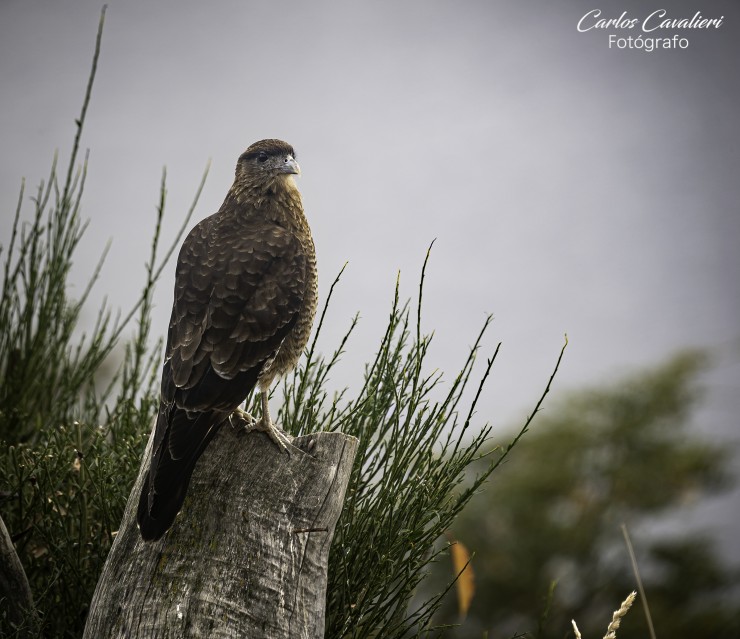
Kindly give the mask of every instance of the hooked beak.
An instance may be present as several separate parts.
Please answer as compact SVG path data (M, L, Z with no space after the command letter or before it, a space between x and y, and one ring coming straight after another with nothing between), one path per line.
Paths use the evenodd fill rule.
M292 155L286 155L284 163L281 167L280 172L289 174L293 174L300 175L301 171L299 166L297 162Z

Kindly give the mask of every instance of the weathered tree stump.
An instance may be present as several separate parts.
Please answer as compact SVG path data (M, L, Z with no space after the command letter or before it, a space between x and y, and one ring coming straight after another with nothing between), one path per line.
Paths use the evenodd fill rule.
M9 534L1 516L0 519L0 636L4 636L19 628L17 637L35 637L38 633L38 618L34 605L31 590L26 575Z
M328 552L340 512L358 440L340 433L319 433L294 439L289 457L262 433L247 433L224 425L197 463L182 511L163 538L155 542L142 542L135 520L137 502L151 453L151 438L140 472L127 504L122 524L109 554L94 595L84 634L84 639L117 638L183 638L188 637L270 639L324 637Z

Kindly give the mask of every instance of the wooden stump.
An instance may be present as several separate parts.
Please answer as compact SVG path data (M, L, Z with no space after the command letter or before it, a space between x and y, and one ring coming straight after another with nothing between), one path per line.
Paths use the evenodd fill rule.
M13 636L21 638L38 636L39 620L34 605L31 591L26 575L9 534L1 516L0 518L0 637L16 632Z
M122 524L109 554L94 595L84 634L84 639L115 638L140 639L192 637L270 639L323 637L325 611L328 555L334 529L340 513L358 441L341 433L319 433L294 439L289 457L262 433L246 433L228 426L223 427L198 461L182 511L163 538L155 542L142 542L135 520L137 502L151 453L151 438L140 472L127 504Z

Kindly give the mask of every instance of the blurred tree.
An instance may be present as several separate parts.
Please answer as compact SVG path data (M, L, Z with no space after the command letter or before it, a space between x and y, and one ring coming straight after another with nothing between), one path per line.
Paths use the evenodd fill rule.
M613 386L576 393L538 422L508 464L460 517L452 533L476 553L472 561L476 574L476 595L464 625L450 633L456 637L507 637L525 631L542 638L570 636L570 619L576 619L584 636L601 636L614 608L636 586L619 526L624 521L630 528L658 636L701 638L740 637L740 605L728 596L740 583L738 571L722 564L710 540L693 531L664 535L674 510L730 486L731 450L688 433L689 418L699 399L698 376L708 361L700 352L683 352L651 371L632 376ZM627 616L618 635L622 639L647 636L645 616L635 609ZM445 621L454 622L456 614L450 601L443 613ZM557 584L548 602L553 581Z

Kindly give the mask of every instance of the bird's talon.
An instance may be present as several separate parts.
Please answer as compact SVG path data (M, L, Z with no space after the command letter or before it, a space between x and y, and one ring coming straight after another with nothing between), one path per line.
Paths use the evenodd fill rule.
M257 420L252 415L240 408L235 409L229 417L229 422L233 428L243 427L248 432L250 431Z
M286 433L275 424L262 419L256 420L247 427L247 432L256 431L264 432L270 438L272 442L276 444L280 450L285 452L290 455L289 445L292 445L292 437Z

